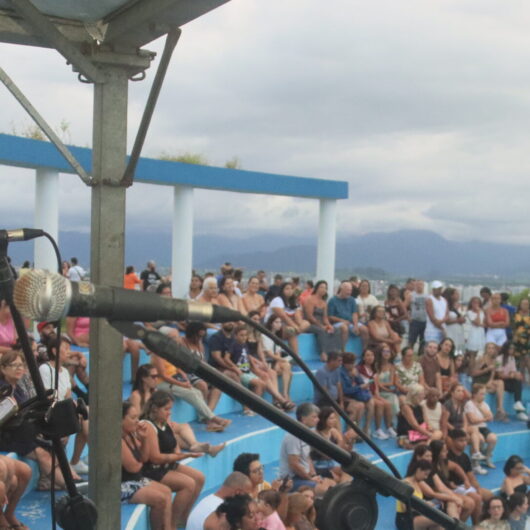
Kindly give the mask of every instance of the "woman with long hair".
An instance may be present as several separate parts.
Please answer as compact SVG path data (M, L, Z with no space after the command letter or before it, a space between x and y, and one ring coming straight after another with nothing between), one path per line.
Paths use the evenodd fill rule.
M505 477L501 486L501 495L509 499L513 493L521 493L526 495L530 494L528 489L530 485L530 470L524 463L521 457L517 455L511 455L506 461L504 465L503 470Z
M257 311L260 317L260 321L265 315L266 311L266 305L265 300L259 292L260 285L259 280L257 276L251 276L248 282L246 291L242 297L242 302L248 314L252 311Z
M387 319L393 331L397 333L400 337L405 333L404 322L408 319L408 314L405 305L400 296L400 291L397 285L392 284L388 286L386 299L384 305Z
M507 520L508 514L504 501L501 497L495 496L484 502L482 518L478 526L486 530L510 530L510 525Z
M320 358L322 362L326 362L328 353L332 351L341 351L343 344L342 340L344 324L334 327L330 322L328 318L327 300L328 294L328 287L327 282L323 280L319 280L315 285L311 294L305 301L303 305L304 315L307 321L311 324L307 332L316 334L317 343L320 354Z
M515 347L515 355L518 366L523 372L526 368L526 373L530 375L530 300L527 298L523 298L519 303L513 321L513 338L512 340Z
M310 522L306 514L310 510L311 502L309 498L301 493L292 493L288 499L287 515L285 521L286 530L314 530L315 528L314 524Z
M247 311L242 301L242 298L237 294L234 279L231 277L224 276L219 283L219 295L217 299L217 303L222 306L232 309L246 315Z
M391 414L392 412L391 426L399 411L399 405L398 390L396 384L396 370L392 358L392 351L388 345L383 344L376 351L375 373L374 380L380 396L391 404ZM392 426L388 430L388 434L394 438L398 435Z
M501 307L501 294L497 292L492 294L490 301L490 306L485 311L485 322L487 330L486 335L486 342L491 342L500 347L508 340L506 329L510 327L510 319L508 311L505 308Z
M439 345L437 355L438 361L440 368L442 391L442 397L447 396L449 390L452 384L456 383L458 380L455 369L454 360L455 344L451 338L446 337Z
M259 526L257 521L258 515L257 506L254 500L248 495L234 495L225 499L217 508L215 512L218 522L220 517L224 517L226 524L223 528L230 530L258 530ZM206 522L203 529L207 530L214 529ZM215 529L219 528L216 521Z
M185 525L193 504L198 497L204 484L205 478L201 472L179 462L188 457L196 458L203 455L195 452L182 453L179 448L177 440L169 422L173 400L172 394L162 391L155 391L146 404L142 418L147 427L145 435L145 457L142 472L143 476L166 485L176 494L172 505L171 518L172 528Z
M470 374L474 366L475 361L477 357L483 354L486 342L485 323L485 314L482 308L482 303L480 297L475 296L469 300L466 316L468 323L468 333L465 356L465 365L467 366L468 374Z
M460 294L458 290L449 286L443 293L443 297L447 300L448 314L445 326L445 332L446 338L450 338L453 342L456 351L463 351L465 347L464 325L466 321L466 317L462 308L459 302L460 298Z
M398 354L401 343L401 338L391 327L386 318L386 312L384 306L378 305L373 308L370 314L370 318L367 325L369 333L370 343L376 347L382 344L387 344L393 351L394 355Z
M370 283L367 279L362 279L359 285L359 294L356 299L357 306L359 314L359 322L360 322L366 325L369 321L370 315L374 307L380 304L377 299L371 292L371 288Z

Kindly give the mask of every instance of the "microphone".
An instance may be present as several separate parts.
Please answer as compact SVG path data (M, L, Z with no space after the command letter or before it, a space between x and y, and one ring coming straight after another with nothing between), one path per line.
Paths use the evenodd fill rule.
M6 230L0 230L0 238L5 239L10 242L13 241L25 241L41 237L45 234L44 230L39 229L25 228L20 229Z
M238 312L222 306L172 298L149 292L142 292L116 287L101 286L86 282L71 282L61 275L42 270L31 270L15 283L14 294L14 303L22 315L37 321L56 321L68 316L102 317L112 320L153 322L159 320L170 320L174 321L191 320L210 322L224 322L241 320L242 315Z

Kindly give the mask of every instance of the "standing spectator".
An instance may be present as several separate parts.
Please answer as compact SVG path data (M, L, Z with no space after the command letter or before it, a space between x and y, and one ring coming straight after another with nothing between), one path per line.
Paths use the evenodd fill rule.
M441 387L442 393L440 397L443 399L447 394L451 386L458 381L453 358L454 357L455 347L453 340L450 338L445 338L440 344L438 349L437 356L440 369Z
M514 357L515 349L512 343L506 342L501 348L498 356L496 360L496 377L504 382L504 389L514 395L514 409L517 414L517 418L522 421L528 421L528 417L525 411L525 407L521 401L522 397L523 374L517 370L516 362Z
M328 392L333 400L337 402L342 408L344 405L340 371L341 373L342 358L340 353L336 352L329 352L325 365L319 368L316 373L316 379ZM314 403L319 407L330 404L328 400L315 386L314 391Z
M370 283L367 279L363 279L359 285L359 294L356 300L360 323L366 325L370 317L372 311L379 303L377 299L371 292L371 288Z
M495 496L484 503L484 509L479 526L480 529L489 530L511 530L507 519L508 515L502 497Z
M515 492L510 497L508 501L509 516L508 520L511 530L526 530L527 514L529 504L527 496L523 493Z
M386 312L384 307L380 305L376 305L372 310L370 314L370 319L367 326L368 328L370 343L377 347L378 347L382 344L387 344L393 351L394 355L398 354L401 343L401 338L391 327L389 323L386 319Z
M487 446L485 455L487 468L495 469L492 458L493 453L497 440L495 433L491 432L486 424L494 419L488 404L484 400L486 392L485 386L481 384L474 384L472 390L472 397L466 404L464 408L467 418L469 424L477 427ZM477 462L480 458L480 455L471 455L476 457Z
M136 286L142 286L142 281L138 277L133 266L127 266L125 271L123 287L127 289L136 290Z
M443 293L443 297L447 300L448 311L446 323L446 337L452 339L456 351L463 351L465 346L464 328L463 325L465 323L466 319L461 306L459 303L460 295L459 290L448 286Z
M282 441L280 453L280 474L283 478L288 475L293 481L293 490L297 490L301 485L308 485L315 488L317 496L321 496L327 489L335 484L333 480L321 477L316 474L313 462L310 456L310 447L307 443L291 434L287 433ZM319 420L319 409L313 403L301 403L296 410L296 416L297 420L310 429L315 429Z
M503 345L507 340L506 328L508 328L510 324L509 314L507 310L501 307L501 294L496 292L492 294L489 307L485 311L485 318L487 330L486 335L486 342L491 342L495 344L499 347Z
M410 302L408 306L410 314L410 320L408 341L410 346L414 347L416 341L419 341L419 353L423 351L425 327L426 327L426 318L427 318L425 306L426 298L424 291L424 284L423 280L415 280L414 290L409 297Z
M485 315L481 305L481 301L479 297L472 297L469 302L466 315L469 325L469 330L466 348L466 363L468 367L468 374L472 369L477 357L483 354L486 342L485 329Z
M70 281L80 282L84 279L86 275L86 271L78 264L78 260L76 257L72 257L70 261L71 261L71 266L67 272L67 276Z
M342 281L338 289L337 294L330 299L328 303L328 313L330 322L335 326L341 329L343 344L343 348L345 348L350 333L361 338L363 349L365 348L368 342L368 328L359 322L359 315L356 301L352 294L352 286L350 281Z
M68 261L63 261L61 271L62 269L62 275L66 277L68 277L68 271L71 265L70 264Z
M186 294L186 299L188 300L197 301L201 295L202 291L203 280L201 276L197 274L193 274L190 283L188 292Z
M441 369L437 354L438 350L438 344L434 341L427 341L424 352L419 362L420 362L422 368L426 386L433 388L437 388L442 395L442 390Z
M442 295L442 290L443 286L442 282L436 280L431 283L432 294L427 297L425 304L427 319L425 331L425 341L434 341L438 344L445 337L445 326L448 316L448 305L446 300Z
M225 499L236 495L249 494L252 486L249 478L241 472L233 472L226 478L220 488L215 492L205 497L195 506L190 514L186 528L188 530L203 530L206 519L222 504Z
M510 296L509 293L503 292L501 295L501 307L507 310L509 316L510 324L506 329L508 340L512 341L512 326L514 315L515 317L516 310L515 306L511 305L509 300Z
M403 324L408 318L408 313L404 303L401 299L399 289L395 284L390 284L387 290L387 296L384 305L388 321L392 330L396 332L401 337L405 331Z
M519 304L513 322L513 343L515 347L515 353L516 361L522 373L526 367L526 371L530 376L530 300L527 298L523 298Z
M331 324L328 315L328 306L326 302L327 296L327 281L321 280L316 283L311 295L307 298L303 306L305 319L311 324L307 331L316 335L321 361L326 362L328 352L343 350L344 340L344 336L348 334L348 326L341 322L336 328ZM350 299L354 302L353 298Z
M480 289L481 304L484 311L490 307L492 292L490 288L485 286Z
M162 280L162 278L156 269L156 264L154 260L150 260L147 264L147 268L141 272L140 278L143 283L143 291L154 291L158 285Z

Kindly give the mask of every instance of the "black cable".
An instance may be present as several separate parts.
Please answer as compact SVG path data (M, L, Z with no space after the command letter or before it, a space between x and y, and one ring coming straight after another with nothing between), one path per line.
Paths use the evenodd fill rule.
M246 315L241 314L241 320L253 327L268 337L290 355L309 378L312 383L318 390L330 403L332 407L346 423L349 426L353 429L358 436L370 446L383 461L398 479L402 478L398 470L384 453L362 430L345 412L334 399L330 396L328 392L318 381L301 357L288 346L277 336L261 324L253 320Z

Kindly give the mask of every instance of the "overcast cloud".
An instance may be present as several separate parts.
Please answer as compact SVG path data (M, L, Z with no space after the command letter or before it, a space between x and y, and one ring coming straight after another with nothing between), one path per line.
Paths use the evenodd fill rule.
M339 235L411 228L431 229L450 239L529 243L530 154L530 9L527 3L486 0L429 1L419 0L376 0L372 2L342 0L326 3L316 0L234 0L183 28L143 152L147 156L188 151L201 153L216 166L237 155L245 169L349 181L350 199L339 204ZM92 87L80 83L56 52L1 44L0 63L52 125L68 120L72 142L85 147L91 144ZM195 194L196 233L230 233L238 235L288 229L296 235L317 229L318 207L317 201L200 191ZM128 221L130 229L170 230L172 199L170 188L135 185L128 193ZM0 203L2 226L31 225L34 187L32 171L0 167ZM61 228L88 230L90 193L75 176L61 176ZM129 144L132 144L156 64L145 82L129 84ZM7 133L30 122L7 91L0 85L0 130ZM164 43L155 41L146 48L160 52Z

